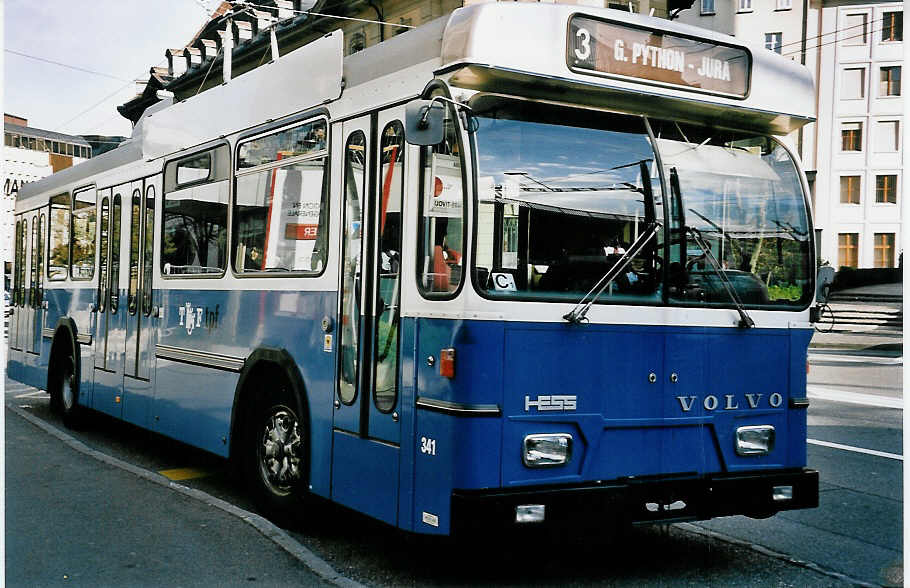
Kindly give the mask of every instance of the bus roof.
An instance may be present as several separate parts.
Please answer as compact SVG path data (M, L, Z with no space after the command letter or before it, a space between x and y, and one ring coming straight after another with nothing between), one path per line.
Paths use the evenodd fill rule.
M814 83L807 68L762 47L750 47L737 38L683 24L616 10L556 4L487 3L456 10L450 19L443 40L441 73L450 73L449 84L470 89L604 108L665 118L781 134L790 132L815 119Z

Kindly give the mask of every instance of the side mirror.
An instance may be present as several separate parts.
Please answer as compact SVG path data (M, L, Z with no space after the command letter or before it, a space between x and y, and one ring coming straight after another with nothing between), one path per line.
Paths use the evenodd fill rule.
M405 136L408 143L423 146L436 145L444 139L444 105L438 101L428 100L414 100L406 106L405 129Z
M827 266L823 266L819 268L817 276L816 293L816 302L819 304L823 304L827 303L830 293L830 287L834 280L836 271L833 267Z

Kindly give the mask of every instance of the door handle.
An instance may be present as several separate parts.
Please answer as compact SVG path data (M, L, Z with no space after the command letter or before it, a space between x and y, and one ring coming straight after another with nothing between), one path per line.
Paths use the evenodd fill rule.
M49 308L49 304L47 300L43 300L41 304L41 308L46 310L47 309Z
M154 318L160 318L161 314L160 310L160 306L154 305L151 309L150 315Z

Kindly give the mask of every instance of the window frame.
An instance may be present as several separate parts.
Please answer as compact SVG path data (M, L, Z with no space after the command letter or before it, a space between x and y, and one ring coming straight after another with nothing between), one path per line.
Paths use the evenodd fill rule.
M48 219L48 240L47 257L48 281L57 282L62 282L70 279L71 266L72 262L72 240L73 242L72 230L73 197L69 191L65 191L50 197L48 201L49 210ZM64 224L69 234L66 240L67 246L66 263L61 277L53 278L50 274L50 257L53 251L52 242L52 234L56 223L52 223L55 207L54 199L62 197L66 197L68 202L58 204L58 210L66 210L67 218Z
M839 204L849 206L858 206L862 204L862 186L863 188L862 174L858 173L852 173L848 175L839 175L839 185L840 193ZM849 178L856 178L857 187L855 192L856 198L855 202L849 199L845 201L843 198L843 183L846 178L848 181L848 186L853 183Z
M895 206L897 203L899 190L898 186L900 182L900 178L898 173L895 171L888 173L875 173L875 198L874 202L876 205L889 206ZM879 179L885 179L884 188L880 189ZM893 178L893 184L888 191L889 183L888 178ZM888 199L889 193L893 200ZM884 199L880 199L880 192Z
M90 276L86 278L77 278L73 275L72 270L74 258L73 254L75 242L75 224L76 200L78 195L91 190L95 192L94 201L91 206L84 207L86 210L90 208L97 213L97 199L98 193L95 184L77 188L72 191L71 198L70 225L70 261L68 267L68 275L71 280L83 282L93 280L97 269L97 244L98 222L97 215L95 218L95 233L92 237L92 242L95 249L92 254L91 260L92 264L92 272Z
M902 144L902 140L901 136L902 132L902 119L896 118L886 118L873 121L875 130L873 140L873 153L895 154L901 151ZM885 135L882 133L883 127L885 124L896 124L893 135L891 132L887 133L890 148L885 150L880 150L878 147L880 138Z
M882 34L879 40L880 43L901 43L903 40L903 32L902 28L903 20L903 10L882 10L882 27L881 32ZM885 21L886 18L892 18L896 23L900 23L898 28L900 38L894 38L894 22L890 26L886 26ZM890 33L892 38L885 38L886 31ZM901 15L895 19L892 15L896 14Z
M752 0L737 0L737 8L736 13L749 13L753 12Z
M895 255L896 251L896 234L893 232L875 232L873 235L873 268L895 268L897 259ZM883 257L886 255L890 257L887 259L883 259L883 261L889 261L889 265L878 265L878 257L879 251L882 251ZM881 244L879 238L883 238Z
M715 0L700 0L700 15L704 16L716 14L716 9Z
M860 239L860 232L838 232L838 256L837 260L838 268L844 267L857 268L859 265ZM855 262L854 265L847 265L842 263L841 253L842 249L852 253L855 258ZM855 237L855 241L846 245L841 245L841 237L851 237ZM843 261L850 261L849 258Z
M866 88L866 84L868 76L868 69L864 64L857 67L851 65L841 68L840 73L840 77L839 100L851 100L851 101L866 100L868 92ZM845 77L847 71L859 71L861 76L860 91L860 97L845 97L846 80Z
M840 130L840 147L839 152L849 154L863 153L864 131L864 121L860 120L843 120L839 122ZM859 136L857 141L858 143L858 149L844 149L844 130L851 131L858 131ZM859 125L859 129L845 129L843 125L853 125L855 124Z
M870 28L871 15L867 12L849 12L843 13L843 24L839 26L839 31L843 36L838 35L837 42L846 47L864 47L869 45ZM849 24L849 17L863 17L862 24ZM857 33L856 29L862 27L862 34ZM862 36L862 41L856 40Z
M465 131L455 106L446 102L445 107L450 110L456 125L456 133L461 169L462 191L462 274L459 284L452 292L435 294L425 291L421 284L422 246L425 237L424 218L424 192L428 167L425 163L430 156L429 150L434 146L421 146L416 162L418 169L418 177L416 223L415 271L414 278L416 288L422 299L430 301L444 301L456 299L465 287L465 282L474 283L473 275L473 254L476 243L476 233L468 248L468 230L474 231L475 222L467 213L469 203L468 199L469 183L467 172L467 164L472 165L472 175L476 176L476 155L473 145L473 138L469 139L471 143L470 162L466 153ZM424 91L422 99L431 99L435 94L451 100L451 94L447 85L441 82L431 82ZM470 197L474 199L472 206L476 206L476 193Z
M161 204L162 214L158 220L159 226L158 231L160 242L158 250L162 251L164 246L167 196L171 193L191 187L220 182L228 182L228 198L225 203L226 209L225 221L226 247L230 245L231 235L231 182L233 178L231 151L231 144L226 140L220 140L205 145L187 154L166 161L163 166ZM178 166L179 162L188 160L206 152L213 152L222 147L227 147L228 153L228 165L227 176L223 178L213 177L215 165L210 166L209 179L181 185L176 182L176 168L174 172L174 186L168 191L168 170L170 166ZM164 255L160 254L157 266L158 276L163 279L172 280L190 279L209 280L223 278L227 272L227 268L222 268L220 273L202 274L166 274L163 270ZM226 265L230 265L230 252L226 251Z
M231 193L229 199L229 218L230 232L228 236L228 263L230 272L234 277L242 279L259 278L317 278L324 275L329 265L330 259L329 251L332 241L331 205L332 201L331 187L332 169L332 121L326 109L318 109L293 118L263 126L239 137L234 147L231 165ZM234 214L237 197L237 181L239 177L285 167L298 163L320 159L324 159L322 196L325 196L325 208L320 210L320 215L326 218L325 229L328 233L324 241L326 249L324 263L319 271L298 270L285 272L272 272L267 270L238 272L236 267L237 249L235 237L238 233L235 226L236 215ZM321 119L325 121L326 136L325 149L248 168L238 169L240 149L245 143L308 124Z
M884 99L892 99L902 97L902 64L889 64L879 65L878 87L878 91L877 98ZM897 93L882 93L882 84L887 83L889 91L895 83L893 73L895 69L898 73L896 83L898 87ZM886 82L882 80L882 76L887 70L889 79Z
M773 32L765 32L765 49L773 52L779 55L782 55L783 40L783 36L782 31L777 31ZM775 45L773 41L776 35L777 37L777 42ZM769 38L770 37L771 45L769 48Z

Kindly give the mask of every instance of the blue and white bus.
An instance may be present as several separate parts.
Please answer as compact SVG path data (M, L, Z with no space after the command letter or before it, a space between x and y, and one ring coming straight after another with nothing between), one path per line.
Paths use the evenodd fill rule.
M305 507L302 496L316 494L408 531L441 535L472 527L667 522L739 514L757 517L818 505L818 473L806 467L806 370L816 266L806 180L788 137L814 118L813 83L805 67L714 32L614 10L547 4L493 3L472 6L347 57L339 30L189 99L151 106L120 148L23 188L16 206L14 293L8 372L12 378L45 389L68 425L91 409L234 461L263 510L278 518Z

